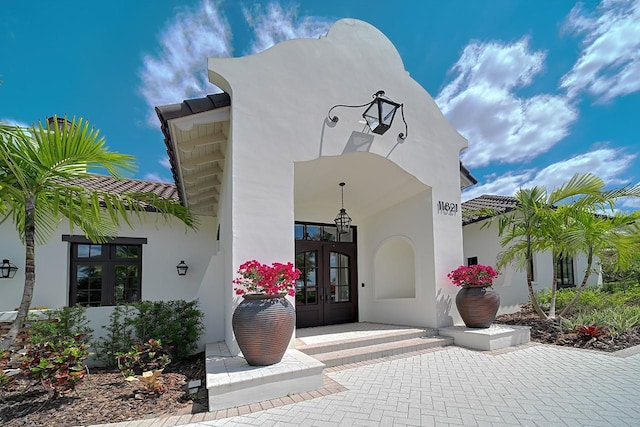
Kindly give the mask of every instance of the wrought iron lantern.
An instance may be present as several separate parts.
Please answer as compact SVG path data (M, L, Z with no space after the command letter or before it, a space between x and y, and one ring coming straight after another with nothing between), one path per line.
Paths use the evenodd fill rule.
M341 208L334 220L336 226L339 233L347 233L349 232L352 220L347 213L344 207L344 186L347 185L343 182L339 183L339 185L341 188Z
M184 261L185 260L181 260L179 264L176 266L177 270L179 276L185 276L189 267L188 267Z
M18 269L16 266L7 259L3 259L1 264L0 265L0 278L8 278L10 279L14 277Z
M338 104L332 107L328 113L328 117L331 122L336 123L340 120L336 115L331 115L332 110L338 107L355 108L367 107L362 115L365 120L367 125L372 132L381 135L391 128L397 110L400 109L402 119L405 125L405 132L398 135L399 138L405 140L408 134L408 127L404 115L403 104L396 103L385 96L385 92L381 90L373 94L373 100L367 103L359 105L350 105Z

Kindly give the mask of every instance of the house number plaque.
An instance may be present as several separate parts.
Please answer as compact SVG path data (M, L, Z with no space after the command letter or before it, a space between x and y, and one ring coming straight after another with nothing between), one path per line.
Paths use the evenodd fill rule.
M458 203L446 202L442 201L438 201L438 213L441 214L445 215L454 216L457 214L458 210Z

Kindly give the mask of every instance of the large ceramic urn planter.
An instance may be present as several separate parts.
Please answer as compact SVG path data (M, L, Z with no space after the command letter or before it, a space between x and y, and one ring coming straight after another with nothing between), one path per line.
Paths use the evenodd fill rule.
M456 297L456 306L466 326L470 328L489 328L494 321L500 304L500 296L489 286L472 286L463 286L459 291Z
M266 366L280 362L289 344L295 325L295 309L284 296L278 295L254 294L244 294L244 299L235 310L232 319L232 326L237 342L244 357L248 364L255 366Z

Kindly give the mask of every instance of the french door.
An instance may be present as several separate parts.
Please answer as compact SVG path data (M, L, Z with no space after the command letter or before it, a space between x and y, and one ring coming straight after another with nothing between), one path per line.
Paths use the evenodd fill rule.
M353 322L357 321L357 262L356 253L355 230L352 230L349 236L342 236L342 240L349 241L313 240L314 236L307 233L296 233L296 237L301 236L307 237L302 239L296 239L296 266L301 272L300 278L296 282L296 324L298 328ZM320 234L324 238L341 240L337 234L333 234L334 226L301 225L307 227L321 227L329 232Z

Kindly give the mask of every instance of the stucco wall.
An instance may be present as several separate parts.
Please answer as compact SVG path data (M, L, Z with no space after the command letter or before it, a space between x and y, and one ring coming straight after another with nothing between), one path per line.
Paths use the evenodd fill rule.
M147 238L147 244L143 245L142 272L142 300L198 299L200 308L206 313L205 322L207 329L201 343L223 340L224 336L224 300L203 292L200 287L223 292L222 283L217 279L221 265L217 252L216 233L212 218L200 217L197 231L187 229L183 224L176 220L166 221L156 214L147 212L142 223L133 220L135 228L131 229L125 225L120 228L119 237L134 237ZM79 229L72 233L64 221L58 231L46 244L36 246L36 281L32 306L43 306L53 309L68 305L69 297L69 243L61 240L62 234L81 234ZM12 223L0 224L0 256L8 258L20 268L13 279L0 280L2 296L0 300L0 311L14 310L20 303L24 282L24 247L18 236ZM96 338L101 335L103 321L107 319L112 309L108 307L87 309L87 315L92 322ZM189 267L187 275L179 278L175 267L181 259L185 261Z

